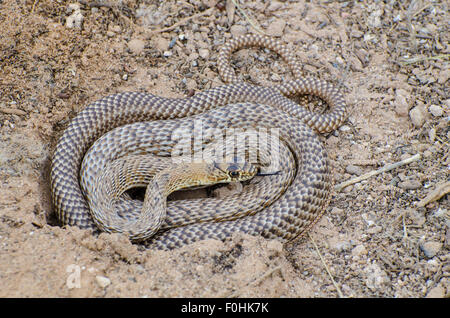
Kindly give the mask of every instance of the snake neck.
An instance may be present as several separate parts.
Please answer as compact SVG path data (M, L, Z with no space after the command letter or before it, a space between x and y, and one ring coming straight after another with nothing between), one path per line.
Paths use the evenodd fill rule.
M166 197L172 193L179 190L190 187L211 185L220 182L219 178L216 178L207 164L203 162L198 163L184 163L176 166L172 166L163 170L156 174L151 183L147 189L147 193L150 187L157 189ZM153 193L155 192L148 192Z

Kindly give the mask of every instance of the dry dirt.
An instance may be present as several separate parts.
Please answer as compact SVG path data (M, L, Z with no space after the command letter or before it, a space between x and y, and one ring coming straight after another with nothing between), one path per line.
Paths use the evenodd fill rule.
M450 223L448 194L422 205L418 203L449 180L449 32L448 1L274 1L240 1L240 9L233 9L232 1L146 1L124 0L110 6L107 1L79 1L79 11L67 1L33 0L24 1L4 0L0 3L0 284L0 297L344 297L448 297L450 293ZM328 80L341 87L351 111L346 124L333 134L322 137L333 163L333 173L338 183L420 153L420 160L380 174L336 192L323 218L306 236L287 246L271 241L239 234L224 242L209 240L169 252L149 250L131 243L121 235L102 234L96 237L86 230L58 227L52 212L49 191L49 166L55 143L71 118L90 102L109 94L125 91L143 91L167 97L181 97L222 84L216 69L217 52L225 40L242 33L255 32L255 27L287 43L301 61L304 74ZM263 86L293 77L277 55L260 49L245 49L233 54L233 65L243 80Z

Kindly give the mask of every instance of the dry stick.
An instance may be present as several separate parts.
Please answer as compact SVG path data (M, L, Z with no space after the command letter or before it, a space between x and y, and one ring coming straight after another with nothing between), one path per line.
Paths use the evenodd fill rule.
M395 163L383 167L379 169L362 175L339 184L334 187L335 191L340 191L344 188L350 185L361 181L367 179L371 177L394 169L406 164L408 164L418 160L421 158L421 154L419 153L411 157Z
M170 31L174 29L179 26L184 24L191 20L210 13L214 10L214 6L204 11L185 18L170 26L165 28L154 30L148 30L138 25L135 25L133 21L122 13L121 11L116 9L113 4L108 3L94 2L88 2L84 0L78 0L81 4L90 6L91 7L106 7L112 9L114 12L119 14L123 19L127 21L128 24L132 25L140 31L147 35L151 35L164 32Z
M145 30L144 32L148 35L165 32L170 31L181 25L182 25L193 19L206 15L210 13L214 10L214 7L212 7L204 11L185 18L179 21L171 26L165 28L154 30L149 30L151 31Z
M340 298L344 298L344 297L339 287L335 281L327 265L318 248L318 247L310 234L308 232L308 235L314 246L325 268L327 272L330 277L332 282L335 287Z
M252 27L259 33L263 35L266 35L266 33L251 19L250 18L240 6L236 0L231 0L236 7L243 16Z
M418 208L419 207L423 207L429 203L435 201L439 200L440 198L449 193L450 193L450 181L448 181L438 184L434 190L429 193L426 197L417 203Z
M440 55L425 57L414 57L403 61L399 61L405 66L408 65L425 61L429 60L433 60L446 59L450 58L450 54L444 54Z

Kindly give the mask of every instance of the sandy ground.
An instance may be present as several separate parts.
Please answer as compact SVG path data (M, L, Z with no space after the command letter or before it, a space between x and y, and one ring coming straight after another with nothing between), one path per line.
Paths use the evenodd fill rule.
M118 5L108 5L108 1L80 1L77 7L65 1L22 1L0 0L0 287L1 297L377 297L448 297L450 292L450 218L448 195L433 198L423 205L421 200L437 191L448 192L449 168L449 47L448 4L444 1L322 1L320 5L307 1L240 1L240 10L225 1L117 1ZM49 166L55 143L70 120L90 102L109 94L125 91L144 91L167 97L181 97L222 84L216 69L217 51L229 37L255 31L255 27L286 42L301 61L304 74L328 80L341 87L351 111L347 123L333 134L322 137L333 163L336 184L420 153L420 159L335 192L325 215L306 237L285 246L277 242L238 234L226 241L203 241L170 252L147 250L120 235L101 234L97 238L87 231L56 226L49 194ZM233 65L246 81L260 85L269 85L292 77L283 62L274 54L259 49L246 49L233 54Z

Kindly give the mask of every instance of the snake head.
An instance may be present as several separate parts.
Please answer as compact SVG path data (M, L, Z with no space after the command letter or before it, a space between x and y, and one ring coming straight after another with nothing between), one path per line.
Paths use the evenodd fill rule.
M213 162L212 166L215 171L214 174L218 176L219 182L230 182L245 181L250 179L257 174L258 170L255 166L251 164L246 162L241 162L234 161L230 162Z

